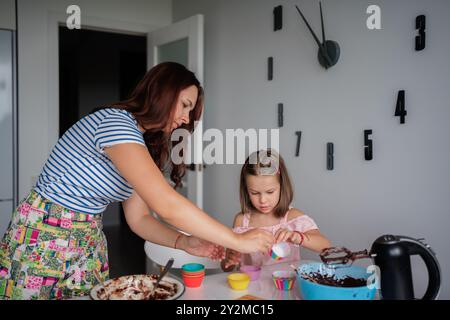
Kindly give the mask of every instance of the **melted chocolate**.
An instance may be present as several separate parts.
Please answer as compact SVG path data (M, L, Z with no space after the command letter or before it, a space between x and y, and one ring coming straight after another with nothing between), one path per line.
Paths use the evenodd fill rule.
M316 272L308 274L302 274L302 278L313 282L319 284L337 287L359 287L366 286L366 279L360 278L346 277L339 279L336 278L335 275L329 276L331 275L324 275Z

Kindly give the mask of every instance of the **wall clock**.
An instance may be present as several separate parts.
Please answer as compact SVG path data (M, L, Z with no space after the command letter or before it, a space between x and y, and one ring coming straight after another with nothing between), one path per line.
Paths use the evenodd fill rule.
M319 2L321 24L322 28L322 43L318 38L300 9L297 5L295 6L300 16L309 30L318 46L318 60L321 66L327 69L333 66L338 62L341 52L339 44L335 41L331 40L326 40L324 26L323 12L321 2ZM416 35L414 39L414 47L417 52L425 49L425 15L420 15L415 18L415 28ZM367 161L373 160L374 154L373 141L372 137L373 129L367 129L363 131L363 140L362 151L363 158ZM405 103L405 90L399 90L396 103L392 103L395 107L394 117L399 117L400 124L404 124L407 113ZM334 154L335 148L333 142L327 142L325 151L326 155L326 160L325 162L327 170L334 170ZM274 31L278 31L282 29L282 6L278 6L273 9L274 17ZM296 137L295 156L299 158L300 152L300 145L303 132L299 130L295 132ZM278 126L283 127L284 108L282 103L278 103ZM273 79L273 56L268 59L268 67L269 81Z

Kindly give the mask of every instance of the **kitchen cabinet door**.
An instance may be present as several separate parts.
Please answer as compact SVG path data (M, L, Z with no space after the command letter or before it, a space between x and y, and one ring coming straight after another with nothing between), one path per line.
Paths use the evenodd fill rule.
M12 201L13 197L13 44L12 31L0 30L0 201Z
M1 201L0 204L0 239L2 238L10 222L13 210L13 201Z

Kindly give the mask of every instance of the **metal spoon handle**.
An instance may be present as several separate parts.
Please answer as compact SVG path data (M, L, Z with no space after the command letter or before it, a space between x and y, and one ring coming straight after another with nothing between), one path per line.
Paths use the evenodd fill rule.
M97 270L95 268L93 271L94 276L99 283L103 286L104 286L104 283L99 274Z
M172 258L171 257L165 266L158 279L156 282L155 287L156 288L161 280L165 276L172 266L174 262L174 259Z
M106 287L105 286L104 282L101 277L98 271L98 270L95 269L93 270L94 276L98 282L102 285L105 291L106 300L109 300L110 294Z

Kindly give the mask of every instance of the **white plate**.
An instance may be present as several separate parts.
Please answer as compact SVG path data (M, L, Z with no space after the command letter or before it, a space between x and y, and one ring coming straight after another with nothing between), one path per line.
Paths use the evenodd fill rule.
M184 293L185 289L185 287L183 283L177 279L173 278L169 276L164 276L163 280L161 281L165 282L169 282L177 284L178 291L175 294L175 295L167 299L168 300L173 300L177 299ZM98 284L91 289L90 294L91 299L96 300L103 300L98 297L98 291L102 288L102 284ZM105 285L108 285L109 282L113 280L114 279L110 279L110 280L105 281ZM115 279L119 279L123 277L117 277L119 278L115 278Z

